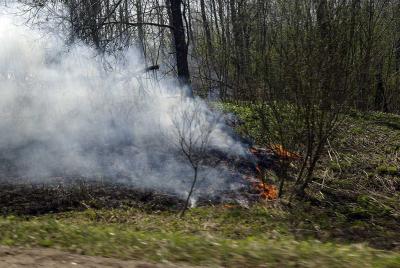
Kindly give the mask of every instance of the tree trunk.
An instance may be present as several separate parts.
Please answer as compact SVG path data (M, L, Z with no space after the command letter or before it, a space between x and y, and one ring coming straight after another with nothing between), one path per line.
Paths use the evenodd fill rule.
M212 83L212 71L211 71L213 64L213 60L214 54L212 44L211 36L211 32L207 17L206 11L205 4L204 0L200 0L201 11L201 15L202 19L206 42L207 49L206 64L205 68L207 73L206 75L208 76L206 79L207 92L211 91Z
M206 40L208 56L209 58L213 57L213 50L211 36L211 32L207 17L204 0L200 0L201 12L202 19L205 36ZM211 62L207 63L210 64L210 63Z
M172 32L174 39L174 43L176 55L176 61L178 76L181 86L188 86L188 96L193 98L193 94L191 86L190 75L188 63L188 49L186 41L182 10L182 0L168 0L171 13L171 26L173 27Z
M138 36L139 46L145 58L146 58L146 54L145 41L144 27L142 24L144 20L143 19L142 1L141 0L137 0L136 4L137 16L137 21L139 25L138 28Z
M197 166L193 167L193 169L194 175L190 190L187 197L183 208L180 214L181 217L183 217L189 206L190 200L191 197L193 193L197 182L198 174L198 167Z
M385 88L383 78L383 59L381 59L376 69L377 69L376 78L376 82L375 101L375 110L379 111L388 112L388 107L387 102L385 96Z

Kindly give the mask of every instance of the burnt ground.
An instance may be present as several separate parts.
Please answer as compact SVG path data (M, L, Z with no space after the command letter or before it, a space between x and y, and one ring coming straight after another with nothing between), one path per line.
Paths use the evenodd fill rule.
M58 177L56 178L48 178L43 182L34 182L22 179L4 180L0 180L0 213L5 216L10 214L19 215L41 215L51 213L57 213L69 211L81 211L89 208L96 209L112 209L133 207L149 211L179 211L183 206L185 197L174 194L157 191L153 189L142 188L125 183L117 183L112 180L106 180L102 181L84 178L64 177ZM259 201L259 192L251 186L251 182L242 177L243 184L242 188L232 191L223 191L215 193L211 196L206 194L198 196L196 206L213 205L224 203L230 203L249 204Z
M20 215L40 215L48 213L56 213L75 210L83 210L88 208L101 209L105 209L131 207L142 208L148 210L177 210L182 206L183 200L177 196L144 189L140 189L132 186L107 182L92 181L85 179L77 179L55 178L51 183L13 182L3 180L0 184L0 210L3 215L13 214Z
M158 210L179 210L183 207L185 196L143 188L130 184L119 178L110 178L94 179L76 176L57 176L36 180L29 178L21 178L15 175L17 167L8 164L4 166L0 160L0 214L5 215L13 214L20 215L40 215L48 213L56 213L75 210L83 210L88 208L99 209L106 209L134 207L151 211ZM217 151L210 151L204 164L211 166L217 164L226 166L231 172L233 182L243 186L233 191L227 190L210 195L204 194L198 196L196 206L230 203L248 204L259 201L259 192L252 185L256 179L257 172L256 165L266 169L273 168L274 159L271 152L258 148L255 153L248 158L240 158L229 156ZM199 194L203 191L199 190Z
M95 180L83 179L54 178L51 183L43 183L23 182L23 180L16 182L0 181L0 212L2 216L11 215L41 215L51 213L58 213L70 211L82 211L89 208L94 209L100 209L137 208L148 211L178 211L184 206L184 197L168 193L147 189L140 188L132 185L109 182L100 182ZM215 193L211 196L207 195L199 195L195 206L200 206L215 205L225 203L241 205L248 205L259 201L259 194L258 190L253 188L249 182L243 178L243 187L234 191L228 191Z

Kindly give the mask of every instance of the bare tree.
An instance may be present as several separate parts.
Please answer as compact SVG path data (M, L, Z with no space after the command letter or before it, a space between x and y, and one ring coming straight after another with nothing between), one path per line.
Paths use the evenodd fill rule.
M183 104L184 110L180 107L173 120L174 131L172 139L176 141L175 144L193 170L193 176L188 194L180 215L183 216L188 208L192 195L199 180L199 170L206 159L207 152L209 148L210 138L214 130L218 120L216 116L212 115L205 118L201 103L196 102L188 105Z

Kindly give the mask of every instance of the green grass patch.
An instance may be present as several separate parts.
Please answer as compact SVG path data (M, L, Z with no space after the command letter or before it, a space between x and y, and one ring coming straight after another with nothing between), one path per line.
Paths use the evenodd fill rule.
M395 176L395 175L399 174L399 169L398 167L393 165L394 166L388 165L381 165L377 167L377 171L379 174L386 175L391 175Z
M84 254L129 259L135 259L162 262L186 263L196 265L235 267L351 267L397 267L400 263L400 253L372 249L363 244L342 244L323 242L311 238L298 239L289 232L292 227L288 214L278 209L269 209L261 206L250 209L227 209L219 207L199 208L189 211L186 218L182 219L170 212L150 213L134 209L128 210L114 210L74 212L27 218L10 216L0 219L0 244L12 246L52 247Z

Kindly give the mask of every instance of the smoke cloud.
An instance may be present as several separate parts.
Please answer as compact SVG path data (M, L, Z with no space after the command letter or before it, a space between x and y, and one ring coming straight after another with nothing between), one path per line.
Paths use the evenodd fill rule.
M13 173L14 178L26 178L44 181L56 176L66 175L93 178L106 178L138 186L182 194L187 192L193 175L193 171L187 160L181 153L177 142L176 129L177 125L184 126L184 114L196 113L196 124L192 125L190 131L195 136L201 136L201 131L208 128L213 124L208 145L210 149L218 150L231 155L246 155L246 148L232 136L230 131L216 112L210 110L201 99L189 99L182 97L182 90L172 81L156 81L141 72L145 67L139 54L133 48L125 52L124 61L113 60L110 68L104 68L106 61L109 65L110 59L97 56L94 51L82 44L67 48L59 38L43 34L20 23L18 18L8 15L0 10L0 152L2 172ZM236 187L224 165L209 167L204 166L199 169L203 191L212 191Z

